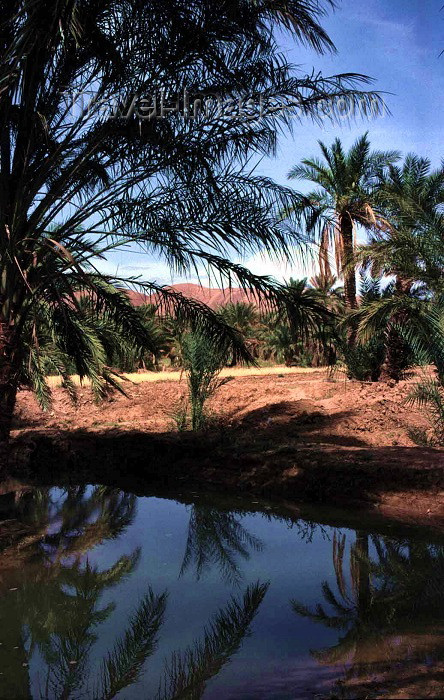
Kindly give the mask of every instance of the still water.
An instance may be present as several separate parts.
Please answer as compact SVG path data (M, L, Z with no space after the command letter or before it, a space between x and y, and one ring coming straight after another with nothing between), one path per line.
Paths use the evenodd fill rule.
M423 532L410 530L408 536L332 527L275 513L255 502L239 505L239 500L217 507L210 497L198 493L185 505L181 493L172 498L139 497L108 488L93 487L20 489L0 497L0 698L150 698L265 699L376 697L442 697L444 688L444 545L426 540Z

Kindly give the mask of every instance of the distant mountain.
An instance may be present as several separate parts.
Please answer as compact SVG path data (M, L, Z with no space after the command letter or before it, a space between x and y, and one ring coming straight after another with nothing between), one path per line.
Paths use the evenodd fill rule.
M200 287L200 285L191 283L180 284L168 286L169 289L182 293L185 296L204 303L213 309L230 302L236 303L237 302L256 303L254 296L245 291L240 288L224 289ZM133 291L129 291L128 294L132 302L136 307L146 303L156 304L159 300L157 295L147 295Z

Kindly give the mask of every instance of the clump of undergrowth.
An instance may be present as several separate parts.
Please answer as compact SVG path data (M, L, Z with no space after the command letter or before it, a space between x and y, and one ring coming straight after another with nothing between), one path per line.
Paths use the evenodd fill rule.
M184 401L182 401L176 405L171 413L172 427L175 427L179 432L183 432L189 429L189 417L188 404Z
M444 446L444 387L440 380L431 378L418 383L410 393L408 399L410 403L416 405L421 409L425 410L428 416L431 428L430 432L422 430L410 431L410 436L417 444L429 446Z
M189 423L192 430L200 430L208 426L214 420L207 410L207 402L221 386L228 382L230 378L219 378L220 372L227 362L229 351L227 347L214 344L209 338L200 332L196 331L184 334L181 339L181 350L183 366L187 378L188 394L188 403L181 406L177 416L176 424L181 429L185 429Z
M347 370L347 376L351 379L355 379L361 381L378 381L381 375L382 370L385 358L385 348L383 338L376 336L366 343L359 344L350 348L344 348L343 352L345 365Z

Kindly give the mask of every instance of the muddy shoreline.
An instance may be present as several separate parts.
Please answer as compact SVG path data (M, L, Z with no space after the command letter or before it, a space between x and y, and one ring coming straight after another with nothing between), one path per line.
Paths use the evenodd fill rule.
M42 413L30 392L21 391L18 401L8 468L3 458L3 476L14 476L23 481L41 479L49 483L102 483L141 493L181 488L205 490L218 494L239 494L295 503L310 503L386 516L404 522L418 523L444 529L444 450L414 446L410 429L427 429L425 413L412 408L406 399L417 376L393 386L381 382L372 384L329 379L325 371L282 375L273 368L272 376L235 376L217 392L209 407L214 420L210 429L202 433L178 432L173 421L174 412L183 400L186 388L184 381L153 381L153 377L140 377L140 383L126 386L127 396L113 395L99 406L95 405L89 389L80 388L77 404L73 406L62 389L54 389L54 407L49 413Z
M114 486L140 495L155 492L160 494L178 490L211 492L223 498L224 494L250 498L258 497L281 503L285 501L288 507L309 509L309 504L345 510L350 518L359 522L359 514L390 518L406 524L423 525L444 532L444 450L420 448L355 448L324 444L309 444L294 446L283 451L243 450L223 434L157 434L108 432L100 435L80 431L67 435L40 433L23 434L12 443L7 469L3 470L4 477L12 477L26 483L68 484L90 483Z

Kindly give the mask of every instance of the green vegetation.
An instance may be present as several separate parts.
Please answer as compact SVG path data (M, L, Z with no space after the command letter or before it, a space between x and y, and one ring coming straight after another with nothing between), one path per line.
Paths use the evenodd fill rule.
M190 408L190 421L192 430L198 430L204 428L208 420L208 414L206 410L206 404L208 400L228 379L219 379L218 375L227 361L229 347L215 346L204 334L189 332L184 334L181 340L182 360L187 379Z
M364 505L383 532L392 532L377 505L429 516L431 526L439 522L440 450L407 451L404 418L396 403L403 389L395 384L423 372L405 400L429 419L429 429L412 429L408 435L422 447L444 447L444 159L437 169L422 155L379 150L366 131L349 148L337 137L319 144L318 156L298 158L284 187L263 173L269 158L279 155L279 136L303 129L303 119L335 127L345 117L378 117L386 110L382 94L368 89L371 77L351 72L326 76L287 61L293 43L317 56L337 51L321 22L337 0L0 0L0 464L8 478L1 487L0 528L0 696L113 699L158 680L156 700L197 699L213 692L211 684L239 651L270 586L254 579L268 557L283 583L278 558L287 553L287 535L276 529L271 540L276 551L254 561L244 588L241 564L264 549L263 541L247 529L258 502L238 511L220 510L203 493L187 492L202 480L215 486ZM317 605L312 592L280 610L286 618L302 618L308 639L314 622L333 631L324 646L309 652L318 663L335 669L338 693L374 697L381 674L442 665L444 546L368 534L358 512L355 537L333 532L333 575L322 583ZM78 379L88 379L98 404L115 391L126 393L121 373L176 368L185 376L187 394L172 416L178 431L198 431L198 435L142 434L142 426L164 431L157 414L175 401L176 384L145 406L150 386L135 389L126 416L115 415L112 404L95 417L81 390L82 421L67 414L30 425L33 411L25 394L20 397L19 438L9 444L19 389L30 388L45 412L53 405L49 376L59 376L69 398L76 403ZM217 433L210 401L226 382L224 367L268 365L326 367L353 382L387 382L387 389L344 383L340 394L320 385L320 372L300 390L289 385L281 368L263 383L265 399L248 386L241 400L227 392L223 426ZM258 697L270 681L275 698L284 687L278 674L290 665L296 695L303 685L304 646L290 659L291 630L272 609L273 633L243 655L227 682L228 695L245 667L259 666L260 684L241 690ZM179 566L173 571L169 557L177 554L176 530L158 533L151 553L133 545L158 520L135 522L136 497L113 487L127 469L129 490L152 478L154 516L174 479L184 487L170 513L186 501L189 521ZM172 575L201 577L212 568L237 595L220 596L215 585L196 587L200 605L217 593L217 607L195 638L194 595L177 601L189 615L184 639L165 586ZM227 291L226 302L216 309L154 279L153 260L159 260L176 279L197 279ZM251 272L258 257L291 265L315 252L316 274L281 280ZM306 507L301 500L285 521L310 539L315 524L299 520ZM142 277L118 274L118 264L140 254ZM389 15L381 21L371 16L372 32L396 34L398 23ZM278 626L285 639L284 664L268 653ZM124 534L115 557L99 546ZM166 630L175 644L158 654L158 644ZM427 487L437 509L422 509ZM265 505L258 533L276 506ZM158 568L159 587L145 580ZM32 483L58 483L58 488L33 488ZM321 673L317 689L327 689L328 676ZM136 589L139 597L132 611L126 607ZM69 473L69 485L63 488L63 470ZM130 581L140 563L140 578ZM174 579L171 594L181 592Z
M303 160L301 164L293 167L289 174L290 179L308 180L319 188L301 198L299 213L305 220L308 233L315 233L319 241L320 250L321 274L330 274L328 255L330 247L334 247L336 266L339 275L344 275L344 301L347 309L356 309L356 279L352 263L355 250L355 228L357 224L367 229L378 228L382 222L381 212L378 207L377 188L378 179L382 177L388 166L400 158L396 150L385 153L378 151L372 152L367 133L352 146L347 154L338 137L330 148L323 143L318 142L325 162L316 158ZM354 345L355 335L350 327L349 345Z
M302 99L304 114L322 120L322 100L339 98L377 112L383 105L380 95L360 89L369 80L362 75L304 76L287 64L274 40L280 30L319 53L335 49L319 21L332 3L280 3L235 1L223 6L201 0L190 6L179 1L121 3L117 0L59 0L54 7L37 0L8 4L2 9L0 194L0 442L8 440L18 387L31 386L44 409L52 403L46 375L58 373L73 400L76 392L70 374L89 377L98 401L111 389L123 390L116 376L121 370L159 369L166 364L184 368L188 378L192 427L203 426L206 400L221 385L216 375L224 364L275 362L301 366L345 365L348 376L359 380L402 379L414 364L434 365L439 396L444 382L444 244L444 166L433 171L428 160L410 153L401 164L399 152L373 150L366 133L347 151L338 137L331 146L319 142L321 158L305 158L290 170L289 179L308 181L317 188L307 194L280 186L246 166L251 158L275 153L279 128L290 128L293 109L274 110L276 100ZM177 274L206 271L213 282L249 291L248 302L228 303L217 311L158 283L101 273L100 260L126 247L160 255ZM193 84L201 95L216 90L222 99L245 95L262 98L262 119L222 118L214 101L188 118L171 109L161 119L147 118L138 100L145 92L163 88L167 81L171 89ZM318 244L320 272L309 281L291 279L286 285L255 274L233 260L263 251L287 260L295 245L302 253L306 244ZM134 308L127 293L131 287L155 296L156 303ZM436 414L436 398L426 385L420 397ZM86 106L77 103L73 96L95 94ZM335 273L328 253L334 250ZM361 273L360 289L356 283L357 268Z
M384 104L378 95L361 89L368 77L352 73L325 77L314 71L311 78L289 65L278 48L275 34L284 30L296 41L322 54L335 48L319 21L333 2L280 2L234 0L229 3L171 0L123 2L116 0L15 1L1 3L0 114L0 442L8 439L18 386L26 382L32 386L43 406L51 400L44 378L45 363L61 373L72 394L67 371L73 366L81 377L89 376L99 398L114 381L106 360L110 332L123 335L130 352L157 354L157 345L128 302L124 290L132 286L158 296L164 313L175 316L217 343L230 344L233 359L250 359L249 353L223 319L206 307L156 283L100 273L100 260L115 251L132 247L159 254L175 272L186 273L204 268L219 279L229 280L290 308L284 289L230 261L227 251L237 257L266 250L282 257L301 239L281 221L280 210L294 211L297 197L291 190L250 172L249 159L275 153L278 129L289 129L302 97L305 116L322 119L324 100L346 98L350 104L378 112ZM261 118L244 118L243 112L227 119L213 99L190 116L182 96L182 111L169 109L156 119L147 107L147 95L158 97L168 87L173 99L191 85L197 97L216 92L222 102L247 96L263 106ZM95 325L96 316L106 316L106 337ZM275 101L295 105L276 114ZM86 311L79 300L86 294L91 308Z
M427 379L417 384L410 394L409 399L412 404L416 404L427 411L431 426L431 436L422 431L413 436L419 444L434 446L444 446L444 387L442 382L435 379Z

